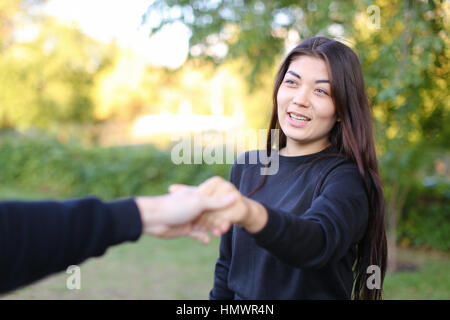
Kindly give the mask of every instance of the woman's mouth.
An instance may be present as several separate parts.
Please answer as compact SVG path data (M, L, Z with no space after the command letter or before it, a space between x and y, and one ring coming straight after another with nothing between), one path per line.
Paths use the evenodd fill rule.
M306 126L311 119L310 118L300 114L292 112L288 112L288 121L292 126L297 127L302 127Z

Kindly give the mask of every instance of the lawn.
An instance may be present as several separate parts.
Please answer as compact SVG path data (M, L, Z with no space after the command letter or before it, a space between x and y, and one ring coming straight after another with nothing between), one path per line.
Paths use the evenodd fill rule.
M103 257L90 259L81 265L81 290L66 290L66 281L69 275L64 272L49 277L33 285L4 296L3 299L207 299L212 283L215 259L217 254L218 240L214 240L208 247L189 239L160 240L148 237L142 237L137 244L129 243L110 248Z
M397 272L393 274L387 274L384 286L384 299L405 299L434 300L450 300L450 256L441 252L437 252L428 250L415 250L403 248L399 249L399 261L406 263L415 265L417 269L413 271L409 271Z
M189 238L165 240L142 236L137 243L126 243L109 249L103 257L90 259L81 265L81 290L67 290L66 281L69 275L64 272L50 276L32 285L1 297L1 299L207 299L212 285L215 261L218 255L219 240L215 237L207 247ZM385 280L384 299L450 299L450 258L448 254L403 248L399 248L399 260L418 266L416 270L388 274ZM3 199L14 197L14 191L0 190ZM37 198L34 193L22 193L23 197Z

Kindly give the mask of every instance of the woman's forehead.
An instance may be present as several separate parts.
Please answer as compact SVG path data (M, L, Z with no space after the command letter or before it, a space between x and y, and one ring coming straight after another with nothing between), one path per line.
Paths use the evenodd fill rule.
M307 78L324 79L328 79L328 69L325 61L319 58L306 55L300 55L292 60L287 70L291 70L298 74L303 78Z

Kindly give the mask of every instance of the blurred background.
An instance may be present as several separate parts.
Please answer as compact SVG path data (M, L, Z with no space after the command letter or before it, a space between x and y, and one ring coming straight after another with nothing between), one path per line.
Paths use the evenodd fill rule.
M303 39L316 35L333 37L353 48L360 58L373 114L379 162L385 188L389 250L389 269L384 286L386 299L450 299L450 227L449 24L450 2L433 0L322 1L132 0L1 0L0 6L0 199L63 199L94 195L104 200L145 194L154 195L165 193L171 183L197 184L213 175L229 176L230 164L173 164L170 150L183 137L200 136L201 145L225 144L222 138L225 134L267 128L271 110L271 94L276 71L285 54ZM218 255L218 238L206 247L190 239L164 240L141 238L137 244L127 244L109 249L104 257L81 264L81 290L67 290L64 272L2 297L6 299L206 299L213 282L214 263Z

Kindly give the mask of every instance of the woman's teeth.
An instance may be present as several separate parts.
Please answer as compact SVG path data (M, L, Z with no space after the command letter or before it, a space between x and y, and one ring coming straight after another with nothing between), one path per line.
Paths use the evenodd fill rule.
M291 113L289 113L290 117L297 120L305 121L309 121L311 120L307 118L302 116L298 116Z

